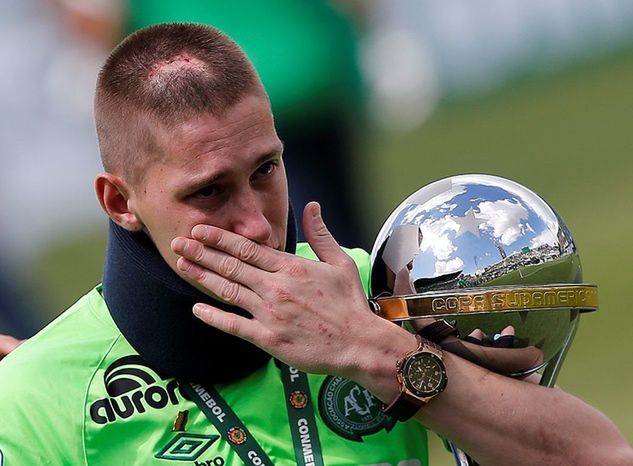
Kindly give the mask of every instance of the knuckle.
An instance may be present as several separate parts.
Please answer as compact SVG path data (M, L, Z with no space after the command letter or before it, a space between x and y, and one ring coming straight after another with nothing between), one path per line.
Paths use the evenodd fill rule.
M315 231L316 235L323 237L327 237L330 236L330 232L325 224L321 222L321 224L316 227Z
M275 332L270 331L261 337L262 342L262 346L266 348L278 348L289 342L289 339L284 336L280 334Z
M205 248L201 245L196 243L193 247L192 257L195 262L202 262L205 256Z
M206 278L206 274L204 269L200 267L198 267L194 264L189 263L186 268L185 273L189 275L190 277L199 282L203 282Z
M241 269L241 262L237 258L230 256L224 256L220 262L218 268L220 274L228 278L235 278L238 276Z
M220 288L220 298L228 302L234 303L238 301L240 292L240 285L236 283L229 280L223 280L222 284Z
M295 261L293 261L288 264L287 264L286 268L289 274L296 278L300 278L305 276L307 272L305 267L302 263Z
M224 241L224 232L220 229L209 229L211 230L207 232L207 241L208 241L212 244L221 245Z
M245 240L240 243L238 247L238 257L245 261L252 261L256 259L258 252L258 248L257 244L249 240Z
M358 268L356 264L350 255L344 253L343 252L342 257L343 262L356 271L358 270Z
M278 284L272 287L272 293L274 297L277 302L290 302L292 299L292 293L288 289L283 286Z
M277 345L277 336L272 332L266 332L265 334L260 336L260 342L261 346L268 348L275 348Z
M204 282L206 278L204 271L198 268L194 268L190 271L194 279L195 280L199 282Z
M230 317L227 317L226 321L225 322L225 331L230 334L235 335L239 333L240 331L240 325L238 319Z
M355 263L351 257L344 253L341 257L341 264L343 268L347 271L351 273L352 272L357 275L358 273L358 269Z
M279 312L276 308L272 307L271 308L268 314L270 319L273 321L277 324L283 324L288 322L289 320L285 314L281 312Z

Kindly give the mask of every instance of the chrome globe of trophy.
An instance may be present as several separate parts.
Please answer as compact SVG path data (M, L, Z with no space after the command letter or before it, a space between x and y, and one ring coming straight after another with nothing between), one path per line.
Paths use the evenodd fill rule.
M526 367L515 368L504 375L522 378L540 370L542 386L553 386L576 331L581 313L596 310L598 305L597 287L583 283L580 258L569 230L558 214L538 195L516 182L490 175L468 174L442 179L423 187L408 197L391 214L377 236L372 252L371 303L378 315L395 322L416 321L426 323L444 319L456 328L461 338L478 329L482 330L492 342L502 329L511 325L515 332L511 348L496 351L515 351L527 348L538 349L541 355ZM458 465L472 464L466 455L453 446Z

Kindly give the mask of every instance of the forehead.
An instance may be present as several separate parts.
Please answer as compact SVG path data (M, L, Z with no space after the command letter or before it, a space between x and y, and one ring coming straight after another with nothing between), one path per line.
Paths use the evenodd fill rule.
M175 125L171 128L162 127L156 132L158 141L163 153L160 164L194 175L201 170L212 168L218 170L238 169L244 166L248 166L256 159L264 155L281 151L282 145L276 133L269 101L265 95L247 95L220 115L205 114L193 117Z

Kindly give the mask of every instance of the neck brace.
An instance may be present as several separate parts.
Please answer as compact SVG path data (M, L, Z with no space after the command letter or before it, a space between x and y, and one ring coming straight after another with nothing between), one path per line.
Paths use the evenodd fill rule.
M251 317L247 311L219 301L201 292L180 278L166 263L149 237L144 232L130 232L110 221L108 242L103 280L103 296L114 321L124 336L143 359L159 373L185 381L191 381L205 384L228 383L244 377L265 365L270 356L262 350L240 338L229 335L205 324L193 315L192 308L195 303L202 302L239 315ZM294 253L296 246L296 228L294 214L290 206L285 252Z

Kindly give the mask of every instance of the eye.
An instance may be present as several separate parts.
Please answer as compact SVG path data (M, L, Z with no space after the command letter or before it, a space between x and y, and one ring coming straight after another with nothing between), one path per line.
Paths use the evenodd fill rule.
M259 167L258 168L256 172L256 176L266 176L272 174L276 168L278 164L278 161L269 161L264 163Z
M200 189L194 193L194 196L200 198L208 198L215 197L221 193L221 191L218 186L214 185L210 185L204 187Z

